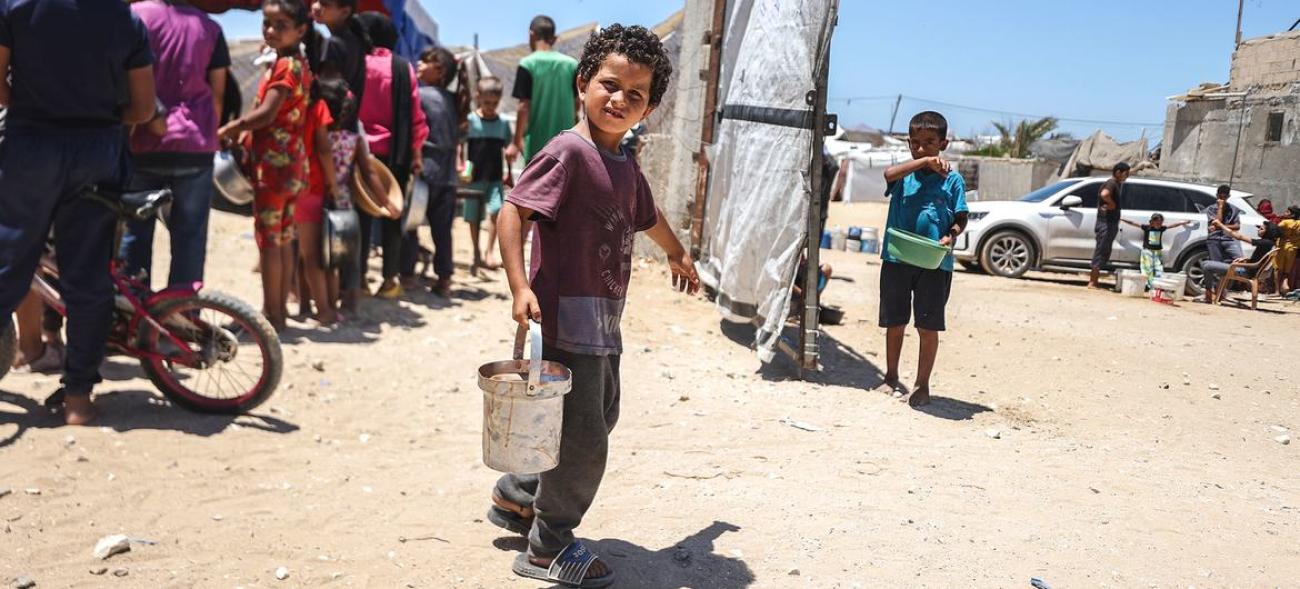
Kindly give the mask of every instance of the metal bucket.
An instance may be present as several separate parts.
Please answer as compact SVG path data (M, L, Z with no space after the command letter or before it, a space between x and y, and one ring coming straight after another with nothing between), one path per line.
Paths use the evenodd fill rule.
M254 192L253 187L240 168L238 154L223 150L214 154L214 165L213 184L218 194L231 204L238 206L249 205L254 199Z
M514 360L487 363L478 368L478 384L483 393L484 412L482 447L484 464L495 470L515 474L536 474L550 470L558 466L562 425L564 395L571 391L572 372L560 363L542 360L542 340L539 323L530 322L529 330L519 327L514 348ZM522 359L526 335L531 337L530 359Z
M322 240L322 262L326 269L339 269L346 261L358 259L360 243L360 219L354 210L325 210L324 215L324 221Z
M429 189L427 183L417 175L413 175L408 185L407 193L407 202L402 212L401 223L402 232L406 233L417 229L427 221L426 213L429 197Z

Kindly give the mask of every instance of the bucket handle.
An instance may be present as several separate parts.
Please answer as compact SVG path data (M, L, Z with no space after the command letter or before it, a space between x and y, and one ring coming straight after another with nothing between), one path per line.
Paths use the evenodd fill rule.
M540 322L529 320L527 330L522 326L518 326L513 354L514 360L524 360L523 354L525 345L525 338L530 339L529 372L527 394L533 396L539 393L543 358L543 341Z

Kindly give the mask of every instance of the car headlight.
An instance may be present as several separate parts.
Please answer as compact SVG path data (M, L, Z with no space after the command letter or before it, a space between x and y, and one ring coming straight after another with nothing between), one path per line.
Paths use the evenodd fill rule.
M986 217L989 213L985 211L980 212L968 212L968 221L978 221Z

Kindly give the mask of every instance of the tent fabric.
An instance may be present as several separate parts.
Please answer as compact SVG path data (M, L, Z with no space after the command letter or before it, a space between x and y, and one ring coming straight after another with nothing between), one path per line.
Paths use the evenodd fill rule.
M700 266L705 282L717 290L717 303L725 320L757 324L756 350L764 362L771 361L789 310L791 289L806 237L808 208L812 199L809 172L814 135L812 129L749 120L721 119L715 143L708 151L712 164L705 224L706 233ZM786 120L799 120L813 113L805 98L816 86L817 72L829 41L834 0L805 0L797 3L778 0L737 0L729 4L718 95L723 112L786 113Z
M1060 170L1057 180L1072 177L1091 175L1093 171L1110 171L1119 163L1126 163L1135 168L1147 160L1147 142L1145 138L1121 144L1102 131L1097 131L1079 144Z

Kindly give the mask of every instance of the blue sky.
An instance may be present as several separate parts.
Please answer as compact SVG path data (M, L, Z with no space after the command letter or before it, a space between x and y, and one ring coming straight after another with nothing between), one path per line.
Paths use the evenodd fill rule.
M933 108L947 114L954 131L962 135L991 131L990 120L1010 120L1013 116L936 104L911 98L1017 113L1099 121L1105 124L1063 122L1062 129L1083 137L1099 127L1123 140L1140 136L1145 123L1148 137L1159 139L1167 98L1203 82L1227 82L1238 3L1234 0L1006 0L985 3L966 0L892 0L841 0L841 14L833 46L830 107L846 125L863 124L888 128L893 98L873 98L903 94L898 127L914 112ZM523 41L531 16L544 11L565 28L588 22L656 24L677 9L676 2L616 2L601 0L490 0L486 2L420 0L439 24L442 43L467 46L478 32L481 48L494 48ZM1300 17L1300 3L1295 0L1245 0L1244 36L1248 38L1284 31ZM219 17L231 38L256 36L260 14L231 13ZM490 4L491 16L480 8Z

